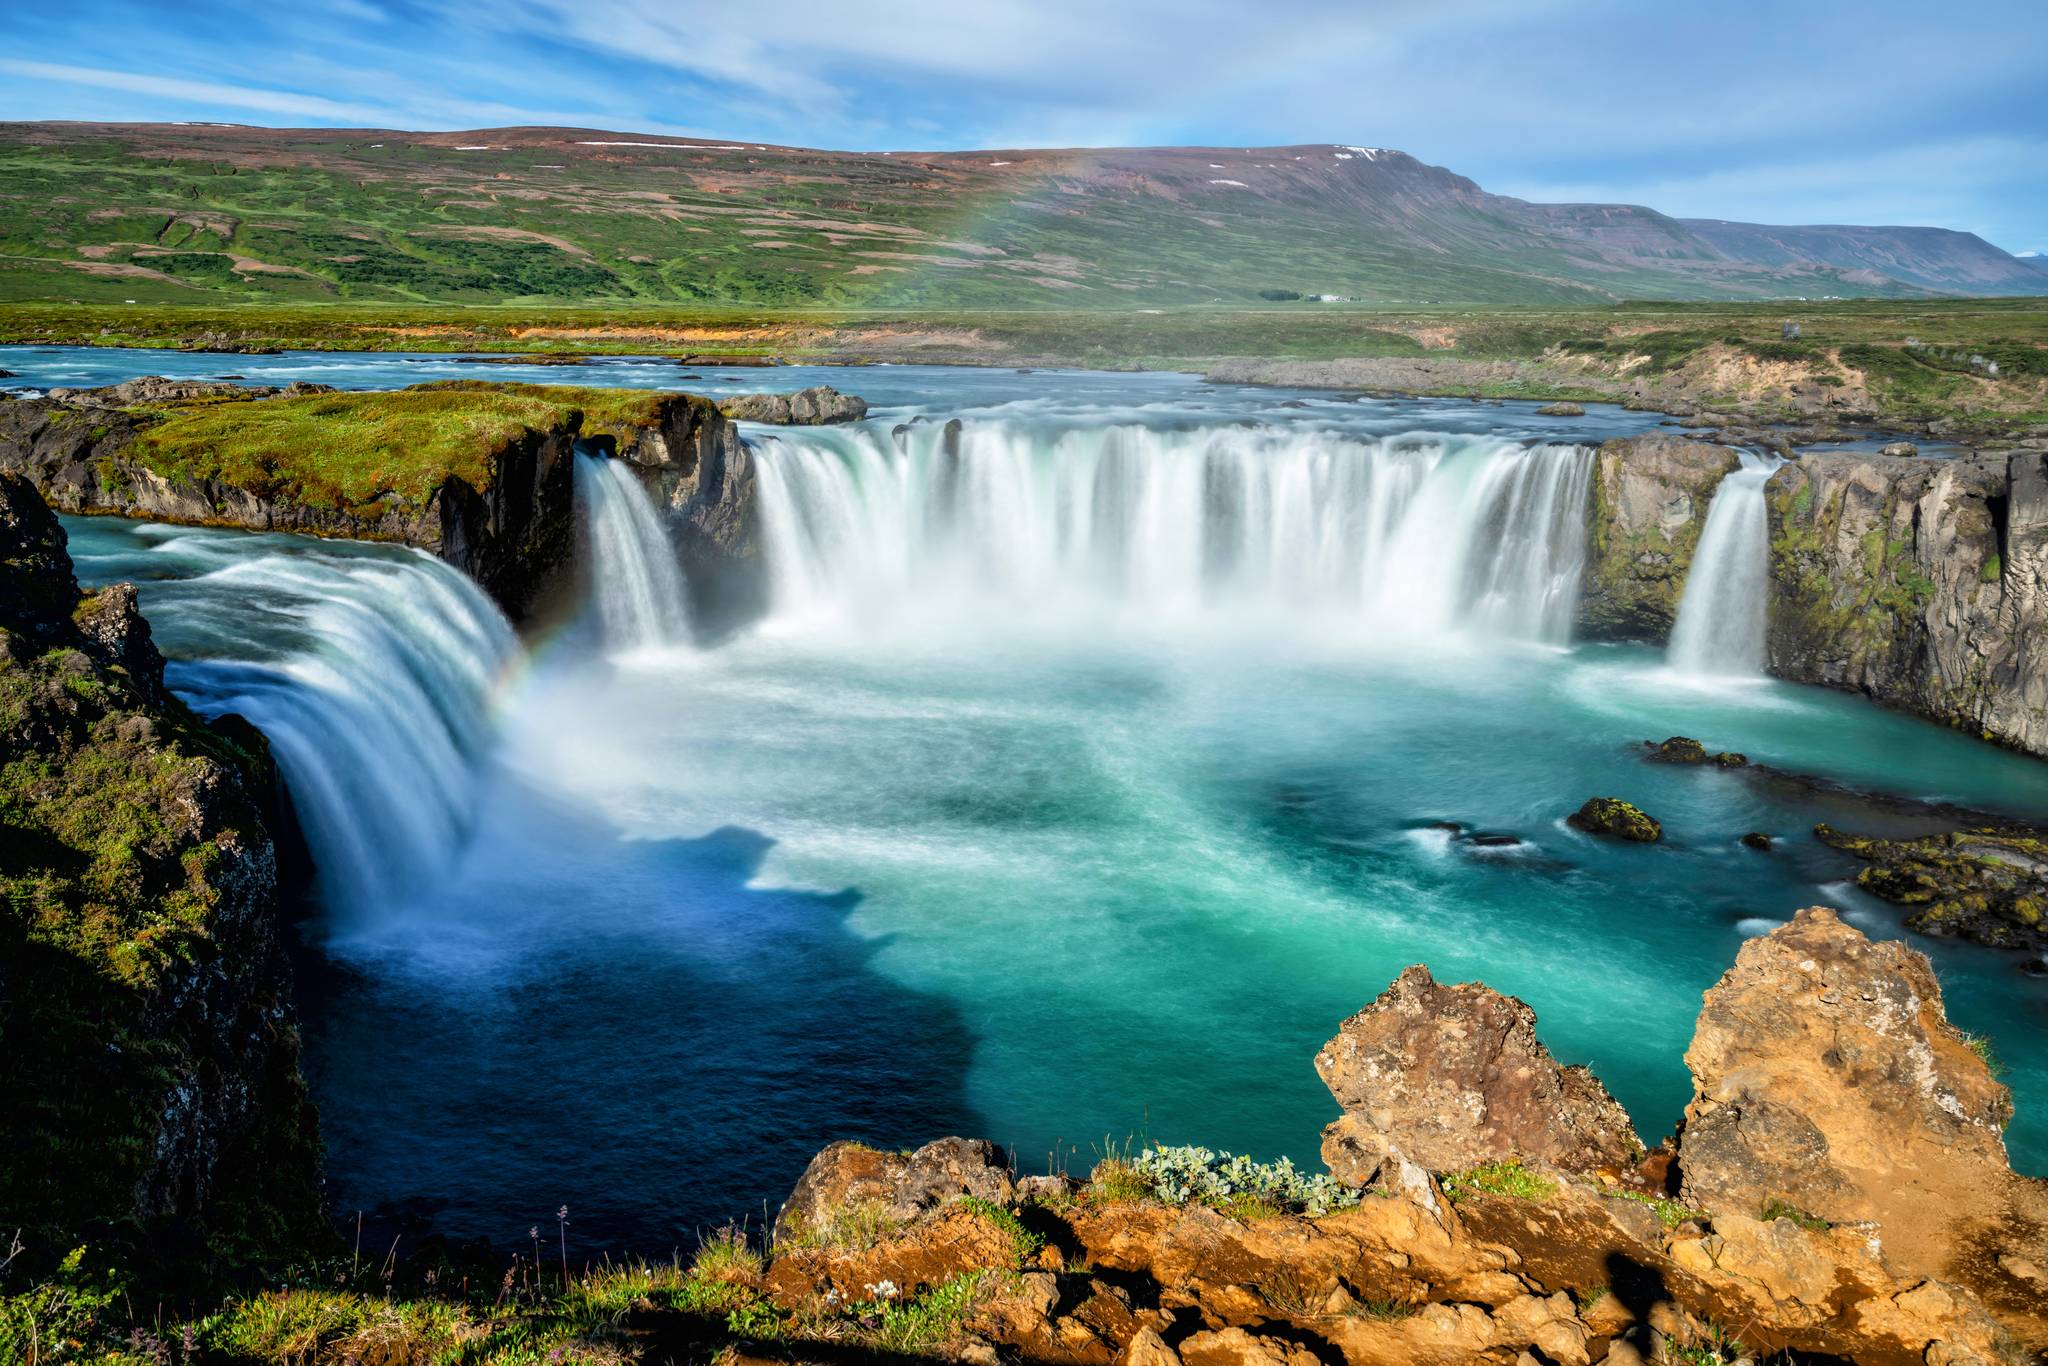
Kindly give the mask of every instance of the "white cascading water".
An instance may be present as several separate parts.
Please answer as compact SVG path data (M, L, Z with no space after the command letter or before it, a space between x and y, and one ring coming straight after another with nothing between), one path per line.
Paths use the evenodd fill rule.
M494 688L522 654L507 620L481 590L460 572L423 554L405 558L274 555L238 560L193 582L205 592L229 596L293 623L301 647L266 663L223 659L175 663L167 676L174 689L203 716L237 712L262 730L272 748L314 860L319 892L331 909L396 905L416 896L453 861L467 835L491 738L489 703Z
M993 601L1049 611L1123 606L1157 617L1242 606L1260 614L1334 614L1410 638L1465 628L1513 638L1557 642L1568 636L1585 556L1584 504L1593 462L1588 448L1434 434L1373 440L1253 425L1166 430L1130 425L1076 429L1003 421L965 425L953 455L938 424L918 424L896 438L874 426L787 433L755 441L758 495L776 619L871 619L878 613L987 613Z
M620 461L578 451L574 469L577 496L583 508L589 547L587 566L607 650L617 653L663 648L687 640L687 606L681 569L659 514L636 475Z
M1742 451L1740 468L1725 476L1714 494L1684 587L1666 661L1677 671L1693 675L1734 677L1759 675L1765 658L1769 539L1765 484L1783 461Z

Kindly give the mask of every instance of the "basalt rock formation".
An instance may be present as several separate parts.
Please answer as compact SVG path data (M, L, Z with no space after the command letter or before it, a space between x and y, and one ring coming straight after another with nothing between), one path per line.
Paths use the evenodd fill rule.
M1323 1157L1338 1179L1362 1186L1403 1161L1432 1171L1450 1171L1523 1156L1578 1172L1629 1169L1643 1153L1627 1114L1584 1067L1561 1067L1535 1035L1535 1014L1525 1003L1475 983L1440 986L1422 964L1404 971L1374 1002L1348 1020L1316 1056L1316 1070L1346 1113L1324 1132Z
M1844 453L1810 454L1775 473L1768 486L1772 546L1768 649L1770 670L1782 678L1846 688L2026 752L2048 756L2048 454L2017 452L1942 459Z
M1025 1177L1009 1201L982 1148L951 1139L939 1146L972 1153L973 1199L959 1174L930 1187L907 1178L916 1158L834 1146L819 1157L792 1198L802 1230L777 1242L751 1293L795 1323L874 1315L877 1297L962 1307L945 1352L962 1361L1032 1360L1132 1366L1385 1366L1734 1360L1784 1352L1887 1366L2013 1363L2048 1348L2047 1184L2013 1175L1997 1133L2010 1112L2004 1090L1945 1018L1927 960L1898 944L1877 944L1818 909L1750 945L1707 999L1688 1059L1699 1090L1678 1139L1637 1164L1628 1125L1590 1075L1559 1067L1537 1040L1528 1007L1473 984L1443 988L1413 967L1316 1057L1353 1127L1402 1159L1355 1163L1340 1143L1336 1174L1368 1185L1353 1202L1317 1215L1272 1199L1198 1198L1134 1180L1134 1164L1112 1156L1085 1182Z
M23 477L0 471L0 1097L0 1223L47 1247L90 1227L151 1257L183 1248L182 1234L228 1257L305 1247L326 1228L318 1188L318 1138L297 1065L298 1039L275 903L277 860L262 818L272 787L267 752L247 726L207 726L165 691L163 664L127 585L80 594L58 521Z
M1599 449L1588 509L1588 557L1577 621L1578 634L1589 639L1664 642L1675 623L1684 582L1705 523L1708 506L1722 479L1741 465L1734 450L1657 432L1604 442Z

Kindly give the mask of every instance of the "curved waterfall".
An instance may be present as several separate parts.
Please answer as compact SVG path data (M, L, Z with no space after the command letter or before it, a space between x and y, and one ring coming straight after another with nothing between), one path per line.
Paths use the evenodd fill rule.
M576 493L583 509L589 548L588 570L607 649L617 652L656 648L684 641L688 628L683 580L675 551L656 510L636 475L622 462L577 451L574 472Z
M202 609L247 615L275 645L266 659L219 658L172 664L168 676L173 688L201 714L240 713L267 736L313 855L319 891L330 908L394 905L415 896L454 859L466 836L490 739L489 698L496 683L521 654L504 616L465 575L427 556L323 552L263 553L259 538L247 538L246 553L182 586L172 613Z
M992 600L1057 611L1120 606L1168 616L1240 606L1262 614L1335 613L1405 636L1463 629L1555 642L1567 637L1584 560L1584 502L1593 461L1588 448L1429 434L1374 440L1256 425L1167 430L1131 425L1074 429L1005 421L947 429L924 423L892 435L874 425L755 438L760 510L777 617L867 618L877 613L986 613Z
M1681 671L1697 675L1746 676L1761 673L1765 659L1769 532L1764 486L1782 461L1742 451L1740 468L1726 476L1716 490L1686 579L1667 656L1670 665Z

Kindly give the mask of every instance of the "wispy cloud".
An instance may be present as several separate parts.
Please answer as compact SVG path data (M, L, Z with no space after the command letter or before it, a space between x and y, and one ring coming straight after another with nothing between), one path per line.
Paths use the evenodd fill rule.
M370 106L351 104L308 94L87 67L0 58L0 73L34 80L140 94L178 103L243 110L322 120L355 120L373 116Z

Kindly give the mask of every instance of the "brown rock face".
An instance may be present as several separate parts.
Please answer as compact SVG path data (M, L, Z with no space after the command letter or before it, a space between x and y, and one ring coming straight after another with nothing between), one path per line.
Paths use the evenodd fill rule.
M1474 982L1443 987L1420 964L1404 971L1374 1002L1346 1021L1316 1057L1317 1070L1346 1114L1325 1131L1324 1157L1341 1180L1363 1184L1394 1153L1431 1171L1453 1171L1514 1156L1544 1162L1572 1172L1633 1166L1642 1148L1624 1111L1584 1067L1561 1067L1535 1034L1535 1014L1526 1004Z
M1733 968L1709 991L1686 1060L1697 1087L1681 1129L1678 1158L1685 1200L1717 1217L1756 1216L1777 1200L1831 1223L1878 1223L1886 1260L1902 1272L1953 1279L1979 1292L1994 1309L2013 1308L2033 1297L1998 1256L2029 1257L2048 1244L2048 1184L2016 1176L2010 1169L2001 1133L2012 1112L2010 1097L1963 1035L1946 1021L1938 983L1926 956L1897 942L1873 942L1825 908L1809 908L1784 927L1744 945Z

